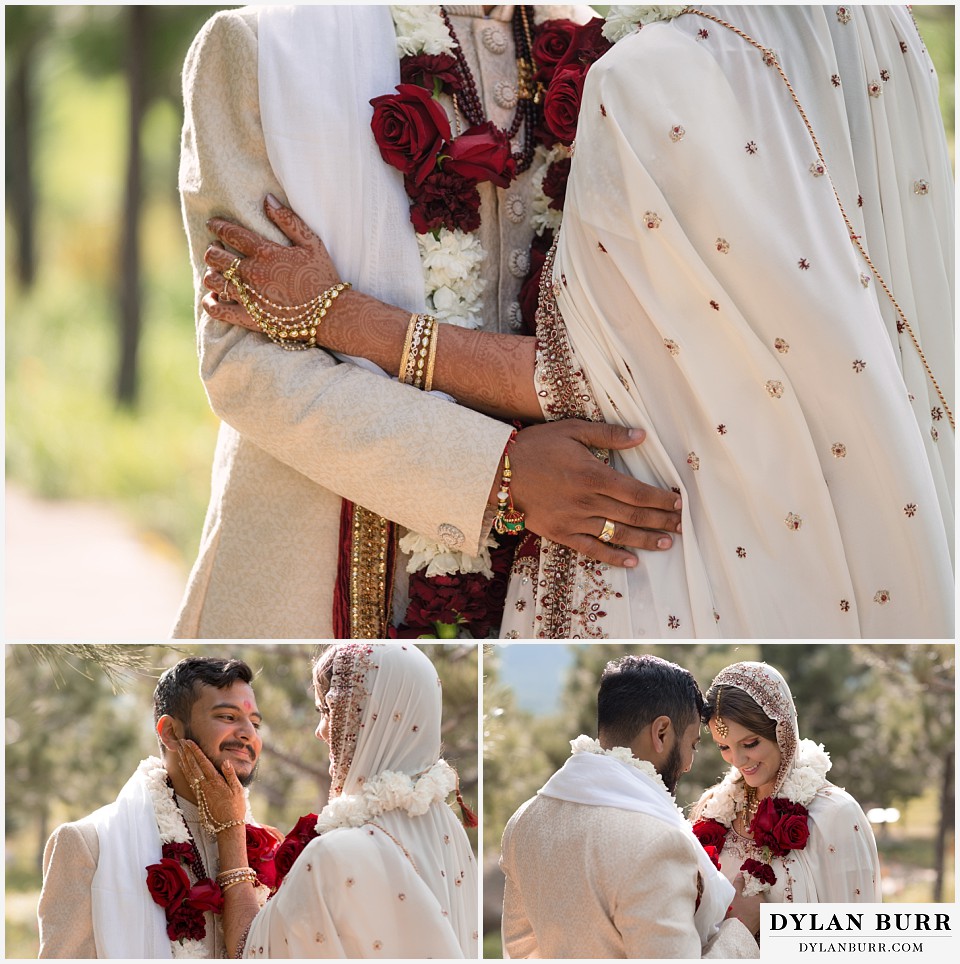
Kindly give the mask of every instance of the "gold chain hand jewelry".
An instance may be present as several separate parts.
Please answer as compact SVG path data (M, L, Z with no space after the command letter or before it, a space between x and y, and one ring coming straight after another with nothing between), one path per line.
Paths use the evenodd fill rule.
M238 300L261 331L272 341L287 350L304 350L316 346L317 329L341 292L352 287L349 282L339 282L323 291L305 303L289 306L279 305L269 300L251 285L243 281L239 274L241 259L237 258L223 273L226 284L224 292L231 283L236 288ZM286 311L286 315L275 313Z

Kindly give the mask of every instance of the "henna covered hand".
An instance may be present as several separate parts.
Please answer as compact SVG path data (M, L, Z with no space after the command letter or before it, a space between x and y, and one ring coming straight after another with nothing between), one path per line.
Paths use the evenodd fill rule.
M264 204L265 213L290 241L289 245L275 243L253 231L225 218L211 218L206 224L218 240L209 246L203 258L207 268L202 283L208 291L203 300L203 309L214 319L258 331L258 326L238 300L237 286L226 279L223 274L239 258L236 274L239 281L251 286L264 298L276 305L293 306L308 302L340 280L324 243L294 211L268 195Z

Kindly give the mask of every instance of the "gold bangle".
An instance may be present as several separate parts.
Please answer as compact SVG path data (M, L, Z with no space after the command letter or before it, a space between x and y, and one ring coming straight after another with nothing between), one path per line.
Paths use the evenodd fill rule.
M222 889L236 883L241 883L246 880L253 881L257 879L257 872L251 867L238 867L233 870L225 870L216 877L217 885Z
M232 879L221 885L220 884L221 893L224 893L232 887L244 883L250 883L255 885L257 882L257 878L255 874L252 876L244 876L246 877Z
M398 371L398 377L401 382L405 382L404 373L408 363L413 333L415 327L418 321L419 315L412 312L406 331Z
M439 326L435 319L432 332L423 389L426 393L432 391L435 366Z

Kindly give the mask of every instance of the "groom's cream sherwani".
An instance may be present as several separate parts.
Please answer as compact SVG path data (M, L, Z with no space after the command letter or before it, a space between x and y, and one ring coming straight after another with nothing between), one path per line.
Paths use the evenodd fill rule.
M540 795L525 803L509 821L503 835L501 865L506 878L502 927L504 950L511 958L758 958L758 946L747 929L738 919L724 921L716 938L703 950L693 922L700 881L694 839L653 816L614 808L583 805Z
M94 936L92 893L93 878L99 864L101 849L97 828L88 816L80 820L62 825L55 829L45 847L43 859L43 886L38 907L40 939L39 958L57 958L92 959L100 957ZM219 865L218 848L215 839L201 829L197 808L186 800L178 799L178 804L208 871L214 875ZM208 925L205 941L205 957L226 957L219 915L206 914ZM129 882L131 887L146 887L146 867L142 879Z

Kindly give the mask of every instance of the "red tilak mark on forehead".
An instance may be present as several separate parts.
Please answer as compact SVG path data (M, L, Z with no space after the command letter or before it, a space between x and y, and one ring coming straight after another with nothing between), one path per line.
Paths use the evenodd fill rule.
M243 705L244 710L249 713L252 708L252 704L249 700L244 700Z

